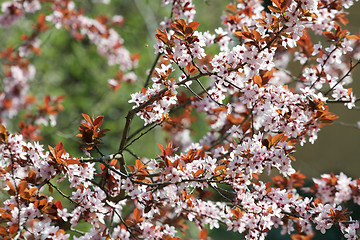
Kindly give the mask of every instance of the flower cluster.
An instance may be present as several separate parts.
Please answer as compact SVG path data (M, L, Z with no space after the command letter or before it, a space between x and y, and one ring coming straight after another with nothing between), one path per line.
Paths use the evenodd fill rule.
M338 175L330 174L323 174L320 179L312 179L317 186L313 190L318 198L320 198L325 202L333 204L340 204L349 200L353 199L354 203L360 205L360 187L359 183L360 183L358 179L353 180L345 175L343 172Z
M1 4L1 10L2 14L0 17L0 26L7 27L11 26L13 24L19 19L27 13L33 13L41 9L41 4L39 0L27 0L23 1L19 0L15 0L13 1L6 1Z
M36 70L29 60L32 56L32 54L41 55L41 41L39 36L45 32L51 27L46 24L51 23L57 28L63 27L71 31L73 35L76 39L81 40L87 37L91 42L97 46L99 54L108 58L109 65L119 65L119 69L116 78L108 80L109 84L112 89L116 89L120 87L122 82L132 82L136 81L136 76L131 70L137 66L138 55L131 55L127 49L123 46L124 41L113 27L123 23L123 18L120 16L115 16L111 19L104 18L92 19L87 17L79 10L77 10L73 1L43 1L33 0L19 1L6 1L1 5L2 13L0 16L0 27L9 27L26 14L37 14L44 7L50 7L53 11L47 15L40 13L37 18L37 22L33 27L31 34L21 36L22 42L17 48L10 46L5 50L0 52L0 59L4 62L3 66L4 70L3 88L0 92L0 122L6 124L23 109L28 109L35 101L34 97L28 95L29 86L29 82L35 78ZM41 138L37 135L41 124L50 125L55 125L55 121L56 112L61 111L62 107L58 105L63 96L56 98L47 96L44 100L45 104L44 108L39 108L37 114L31 113L29 119L25 122L21 122L20 127L24 136L37 140ZM56 107L49 108L49 102L53 102Z
M87 37L91 43L95 44L100 55L107 57L109 66L118 65L120 69L118 75L131 70L136 67L138 59L137 55L132 56L128 50L123 45L124 41L118 33L111 25L120 25L124 22L121 16L116 16L111 19L104 18L92 19L86 16L80 11L75 8L74 2L70 1L65 1L55 0L52 6L53 12L49 15L46 16L46 20L54 24L57 29L63 27L70 30L76 39L81 40ZM117 89L123 80L123 78L117 78L115 79L109 79L108 81L111 87ZM136 80L131 71L127 74L133 75L129 78Z

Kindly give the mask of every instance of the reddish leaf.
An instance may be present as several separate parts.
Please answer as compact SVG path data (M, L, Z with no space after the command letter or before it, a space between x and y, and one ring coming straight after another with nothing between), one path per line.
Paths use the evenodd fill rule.
M100 131L99 129L101 125L103 120L103 116L99 116L94 120L92 121L88 115L84 114L82 114L85 119L89 124L83 123L80 124L79 128L80 134L75 135L82 138L81 140L83 144L81 148L87 150L85 151L89 151L92 150L95 146L103 144L101 140L102 137L105 136L105 132L109 131L110 130L106 129Z
M281 4L281 8L284 12L289 5L290 7L290 5L292 1L293 0L282 0Z
M8 133L6 128L1 123L0 125L0 141L2 141L7 142L8 138Z
M95 128L99 128L101 126L104 116L102 115L103 116L99 116L94 120L94 124Z
M202 169L197 170L195 173L192 173L194 177L194 178L198 176L204 172L204 170Z
M217 172L215 171L220 171L225 169L228 167L225 165L220 165L216 167L214 171Z
M161 151L164 151L164 147L160 144L158 144L158 148L159 147Z
M257 75L258 76L254 76L253 80L255 84L257 84L260 88L262 85L262 78L261 77Z
M116 159L112 159L109 164L111 166L115 166L116 165L118 160Z
M192 75L198 72L195 66L191 63L190 63L185 67L187 71L188 71L190 75Z
M277 0L270 0L280 9L281 9L281 5L279 1ZM271 5L267 6L270 7L270 6Z
M45 14L40 14L37 20L37 24L40 25L44 23L45 23Z
M1 218L5 219L12 220L12 215L7 212L1 214Z
M137 208L135 208L133 212L135 221L138 222L141 220L141 214L139 209Z
M236 219L241 218L243 214L242 214L241 210L237 207L234 209L230 209L230 210L235 217Z
M6 181L8 186L10 189L9 188L8 192L10 195L15 195L16 193L15 189L13 185L10 181Z
M188 27L186 27L184 33L185 35L189 35L193 33L193 32L192 28Z
M320 203L322 203L322 200L318 198L317 197L314 201L315 206L316 206Z
M323 35L328 38L332 40L335 40L336 38L334 33L330 32L323 32Z
M27 182L25 181L21 181L17 186L17 190L18 194L22 195L24 194L24 190L25 190L27 186Z
M82 115L87 122L91 124L92 127L93 125L91 118L86 114L82 113Z
M10 224L9 231L10 236L11 235L15 233L19 228L18 224L12 224L11 226Z
M143 168L144 166L144 165L141 161L137 159L136 162L136 168L139 169Z
M136 172L135 171L135 167L133 166L127 165L129 166L127 166L132 173Z
M360 37L357 35L349 35L347 36L346 37L346 38L351 39L360 40Z
M63 207L61 201L54 201L54 205L59 209L63 209Z
M275 13L280 13L281 12L280 8L268 5L269 6L267 6L269 10L273 11Z
M63 146L62 142L58 142L56 146L55 147L55 151L58 151L56 152L63 150Z
M291 240L309 240L313 239L313 238L315 234L314 233L309 235L297 234L292 234L291 236Z
M199 239L202 240L206 240L208 236L207 230L203 228L199 233Z
M49 186L48 184L48 191L51 193L53 193L53 189L50 184Z
M36 175L37 175L35 171L31 170L28 175L28 180L29 182L34 183L36 179Z
M7 236L8 235L7 230L7 228L5 226L1 225L0 226L0 236Z
M192 28L193 32L194 31L198 28L199 24L199 22L191 22L187 25L191 28Z
M38 189L37 187L34 187L28 190L29 196L33 196L34 194Z

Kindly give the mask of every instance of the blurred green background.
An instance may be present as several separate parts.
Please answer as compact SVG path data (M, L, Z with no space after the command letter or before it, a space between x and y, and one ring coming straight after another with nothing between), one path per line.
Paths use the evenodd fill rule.
M98 55L96 47L87 41L80 42L72 38L66 29L51 29L42 36L42 56L33 56L32 61L38 71L35 80L31 82L31 93L41 99L48 94L55 96L65 94L64 106L65 110L59 113L56 127L44 127L42 131L44 138L41 142L45 145L55 146L58 141L63 142L65 149L74 156L82 156L79 140L75 136L78 132L77 127L82 119L81 113L85 113L91 116L105 115L103 127L111 130L103 140L105 144L99 148L105 154L110 154L116 152L119 145L126 115L132 105L127 102L130 98L130 94L142 90L147 74L155 58L153 46L155 42L154 33L160 21L170 14L170 8L161 6L161 0L133 0L113 1L109 5L101 4L94 4L89 0L83 1L77 0L75 4L84 10L84 14L90 17L94 17L100 14L108 16L121 15L125 17L125 24L117 29L119 33L124 39L126 48L132 53L141 53L139 65L135 71L139 79L135 84L125 84L117 91L113 93L107 85L107 79L114 77L118 66L108 66L106 59ZM323 173L333 172L337 173L342 172L354 178L359 177L360 163L360 130L355 128L356 122L360 120L360 109L349 110L341 104L332 104L329 109L341 117L333 125L324 127L320 132L318 140L313 144L308 143L303 147L298 147L295 156L297 160L293 166L309 177L319 177ZM220 17L226 4L233 1L217 0L193 0L197 10L196 21L200 22L199 31L213 30L221 25ZM152 131L129 148L141 157L145 156L151 158L159 153L158 143L164 144L164 133L160 131ZM30 27L37 17L29 15L13 27L0 31L2 42L1 50L10 44L15 46L19 44L21 33L31 33ZM360 33L360 25L359 4L355 4L351 9L349 18L350 22L347 27L353 33ZM354 81L352 87L356 95L360 96L359 68L354 73ZM198 139L206 130L199 121L192 130ZM214 239L225 237L231 239L239 235L218 231L214 233ZM142 120L135 117L130 133L143 125ZM338 235L329 234L315 239L337 239ZM271 233L268 239L280 239L277 231ZM12 131L16 131L19 118L13 120ZM127 161L134 161L133 156L125 155ZM287 235L282 239L290 239ZM194 232L193 237L198 238Z

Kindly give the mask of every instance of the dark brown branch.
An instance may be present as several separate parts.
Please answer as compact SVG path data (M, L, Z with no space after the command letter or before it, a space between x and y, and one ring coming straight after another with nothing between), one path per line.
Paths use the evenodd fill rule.
M121 164L121 161L124 161L122 154L116 153L118 154L113 154L98 158L80 158L79 160L82 162L99 162L103 164L108 168L121 176L127 178L125 177L128 177L126 170L123 171L125 172L119 171L111 166L107 161L114 159L119 159ZM125 167L123 168L125 169Z
M139 112L144 108L150 105L160 98L160 97L168 91L168 88L164 88L145 102L134 108L129 111L126 117L126 121L120 145L118 151L120 153L123 151L126 143L128 133L130 129L131 122L135 114ZM192 77L189 77L179 82L175 84L177 85L182 85L189 81L195 80L201 77L213 75L214 74L209 72L207 73L202 73Z
M327 100L327 103L347 103L351 102L351 100ZM356 102L360 101L360 97L356 99L355 102Z

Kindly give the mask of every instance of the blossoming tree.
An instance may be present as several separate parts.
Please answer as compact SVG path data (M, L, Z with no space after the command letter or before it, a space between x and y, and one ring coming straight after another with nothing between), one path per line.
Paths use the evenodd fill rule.
M128 101L134 105L127 112L117 152L105 153L101 150L102 138L108 130L100 128L105 116L94 117L83 113L78 135L85 156L73 156L66 152L62 143L46 147L35 141L41 137L40 126L49 123L56 128L56 114L63 109L62 102L64 96L46 96L43 105L37 105L37 111L29 112L19 124L19 133L9 133L7 126L20 113L36 103L33 98L28 97L29 81L35 77L35 68L32 64L33 56L41 53L40 36L50 30L66 29L77 41L85 40L96 46L98 53L119 68L115 78L108 79L109 91L119 89L122 83L139 81L132 70L136 68L139 56L128 51L123 40L114 27L125 21L121 16L89 18L71 0L13 0L2 3L0 21L3 31L31 15L37 17L31 33L21 35L22 42L18 47L2 46L0 57L4 74L0 102L0 179L4 195L0 210L0 235L2 239L179 239L185 235L187 222L193 222L199 229L199 239L208 239L208 229L218 228L241 233L248 239L265 239L270 230L279 228L293 239L312 239L316 231L324 233L331 228L339 228L346 239L358 239L359 222L351 218L350 211L341 207L344 202L351 201L360 206L360 179L352 179L343 174L325 174L313 181L313 187L304 188L304 176L292 166L294 148L315 140L321 128L338 117L330 111L332 102L342 103L349 108L354 108L358 99L347 85L352 81L352 71L359 65L360 52L358 35L352 35L344 27L348 22L345 11L353 4L353 0L274 0L266 7L261 0L239 0L229 4L222 18L223 27L203 32L197 31L200 22L193 21L196 9L191 0L162 0L162 5L170 5L171 15L160 23L154 35L156 39L154 62L142 89L128 96ZM165 146L159 144L159 155L145 156L131 151L141 138L156 128L169 132L170 140ZM195 112L203 115L209 129L199 141L193 141L190 134ZM294 74L287 65L290 57L299 63L299 73ZM135 128L131 120L139 116L145 123L141 128ZM82 233L75 227L83 221L92 226ZM271 182L264 182L262 177L272 172L279 173ZM136 161L124 158L125 151L134 156ZM313 38L322 39L315 44ZM61 198L53 197L56 192ZM110 1L92 1L106 3Z

